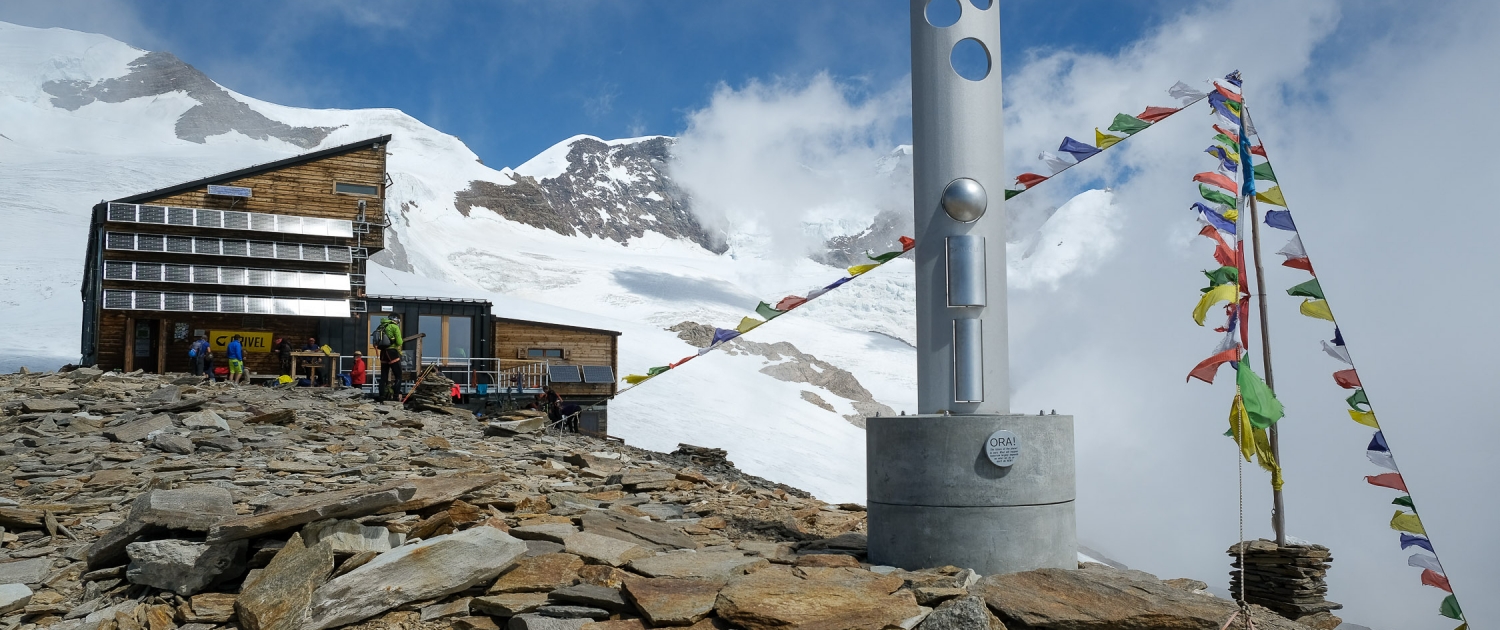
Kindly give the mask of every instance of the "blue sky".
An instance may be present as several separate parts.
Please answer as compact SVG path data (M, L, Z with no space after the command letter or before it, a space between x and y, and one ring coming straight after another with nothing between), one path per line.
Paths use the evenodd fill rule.
M721 2L405 2L387 1L307 2L99 1L91 2L0 0L0 19L32 26L58 26L106 34L141 48L170 51L233 90L284 105L321 108L395 107L463 140L490 166L515 166L558 141L581 132L608 138L682 132L687 112L703 107L720 82L736 88L751 80L802 79L827 71L849 90L885 90L908 72L907 3L897 0ZM1002 5L1003 60L1012 67L1040 48L1109 53L1123 46L1183 5L1159 0L1012 0Z

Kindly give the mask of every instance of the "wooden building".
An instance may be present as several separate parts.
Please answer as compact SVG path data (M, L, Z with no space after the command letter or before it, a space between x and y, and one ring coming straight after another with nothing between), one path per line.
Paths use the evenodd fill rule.
M287 337L297 349L332 326L329 320L350 320L365 312L365 268L367 257L383 248L386 146L391 136L382 136L98 204L93 209L83 287L82 364L114 370L189 371L188 347L198 334L209 334L221 357L223 345L233 333L245 337L246 371L273 375L280 371L270 346L275 338Z
M588 408L579 417L579 427L582 432L602 436L607 435L608 429L606 402L618 392L618 343L621 332L560 324L495 317L493 340L495 356L502 361L516 361L523 371L527 363L544 362L547 383L567 402Z

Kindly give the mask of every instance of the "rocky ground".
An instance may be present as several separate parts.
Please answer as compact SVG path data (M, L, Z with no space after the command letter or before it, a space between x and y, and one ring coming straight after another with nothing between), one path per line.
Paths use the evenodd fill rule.
M865 563L864 511L859 505L827 505L800 491L741 473L719 451L686 446L672 454L649 452L614 441L545 433L540 417L509 417L486 423L460 408L416 411L360 399L354 391L285 390L200 383L191 377L77 371L0 377L0 629L147 630L483 629L808 628L1218 629L1236 606L1203 592L1204 584L1096 566L985 577L955 566L911 572ZM1256 625L1264 630L1308 628L1256 608Z

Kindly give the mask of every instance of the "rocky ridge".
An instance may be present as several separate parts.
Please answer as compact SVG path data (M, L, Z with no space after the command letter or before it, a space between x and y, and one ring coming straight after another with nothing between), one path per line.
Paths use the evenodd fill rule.
M1234 611L1233 603L1201 593L1201 584L1099 566L985 577L955 566L909 572L866 562L863 507L825 504L795 489L741 473L719 450L685 446L670 454L645 451L615 441L544 432L539 418L523 414L492 420L437 404L419 412L362 399L355 390L284 390L201 383L192 377L107 373L85 368L65 373L0 375L0 602L0 630L318 629L409 630L516 628L614 630L656 628L1058 628L1215 628ZM1257 608L1256 625L1271 629L1307 629Z

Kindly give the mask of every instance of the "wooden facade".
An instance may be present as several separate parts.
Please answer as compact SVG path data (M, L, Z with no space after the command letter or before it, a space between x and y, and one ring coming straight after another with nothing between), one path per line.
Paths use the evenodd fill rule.
M555 365L592 366L609 366L613 376L609 383L571 383L553 382L552 387L565 398L588 402L610 398L618 389L618 348L619 332L607 330L495 317L493 341L496 356L503 359L527 360L543 360Z
M151 372L188 370L187 348L198 332L229 331L287 337L298 350L307 340L339 327L335 322L360 318L364 310L366 258L383 247L387 135L98 204L93 213L83 288L82 364L109 369L139 369ZM279 370L274 355L247 348L246 371L273 374ZM334 348L345 355L361 348Z

